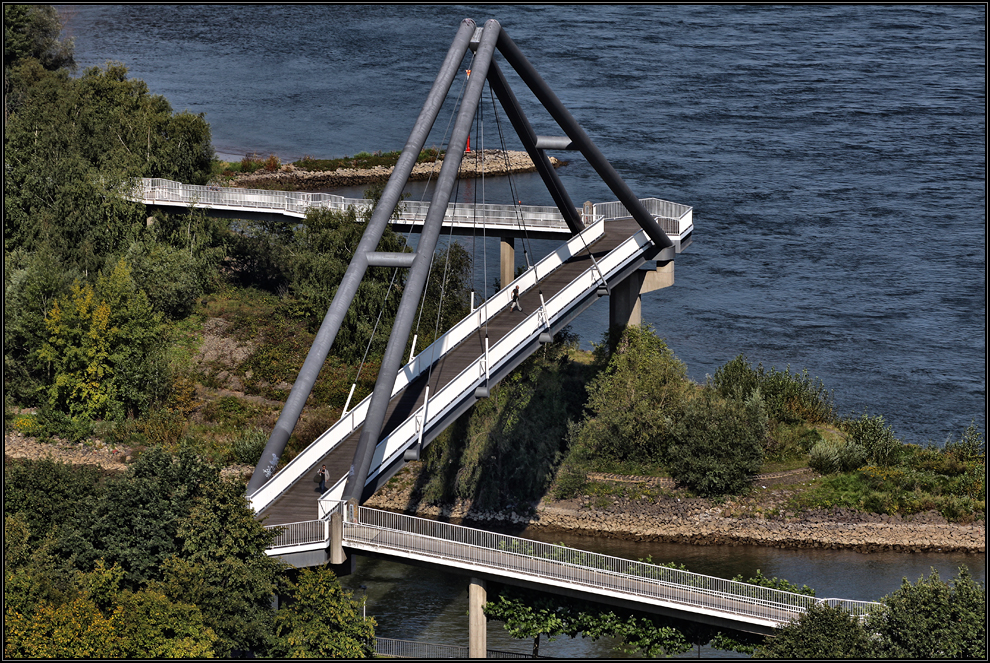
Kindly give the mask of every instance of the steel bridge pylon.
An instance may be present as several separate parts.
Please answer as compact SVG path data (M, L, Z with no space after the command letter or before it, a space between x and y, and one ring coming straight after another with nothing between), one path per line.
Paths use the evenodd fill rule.
M584 224L548 158L546 150L579 150L653 243L658 258L670 260L674 254L673 243L496 20L488 20L480 29L472 19L463 19L409 137L347 269L246 490L249 495L256 491L272 476L343 321L345 315L369 266L408 268L407 279L344 490L344 500L360 505L377 443L381 436L387 409L420 298L425 287L432 258L485 82L489 83L573 235L583 230ZM377 247L463 59L469 47L475 54L464 94L415 253L380 253ZM503 56L561 128L566 136L537 136L493 57L496 50ZM602 288L610 288L602 279Z

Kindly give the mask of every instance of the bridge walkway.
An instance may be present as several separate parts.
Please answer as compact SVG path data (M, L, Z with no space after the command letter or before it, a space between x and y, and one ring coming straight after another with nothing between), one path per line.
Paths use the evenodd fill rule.
M541 289L546 302L589 268L592 262L589 252L598 261L640 229L633 219L606 221L603 236L581 252L565 261L561 266L520 295L523 313L506 309L492 317L488 324L489 346L493 345L503 338L527 315L541 306L539 293ZM344 477L350 469L361 430L359 425L346 439L312 465L308 471L276 500L257 514L268 526L313 519L320 494L318 486L312 479L322 464L327 466L329 477L328 486L339 477ZM485 328L481 327L466 340L444 355L433 367L430 393L434 394L485 353ZM380 440L384 438L422 406L429 374L427 370L391 400L386 417L386 421Z

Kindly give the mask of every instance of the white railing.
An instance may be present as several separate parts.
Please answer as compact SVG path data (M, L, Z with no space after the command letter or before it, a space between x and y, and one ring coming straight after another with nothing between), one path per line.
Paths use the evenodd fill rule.
M470 647L460 645L449 645L384 638L376 638L375 645L375 652L378 657L397 658L440 659L446 658L467 659L470 655ZM529 659L534 658L531 654L510 652L488 649L485 657L491 659Z
M270 546L272 550L288 547L295 547L310 544L324 544L329 542L329 522L324 520L317 520L313 521L306 521L270 526L265 529L280 529L279 534Z
M604 591L687 606L704 611L714 611L772 621L782 625L817 603L837 605L854 615L866 615L881 604L871 602L836 599L819 599L809 596L565 547L406 515L359 507L357 522L344 521L344 545L395 551L405 556L416 554L456 566L492 569L501 574L533 577L557 586L563 583L594 591Z
M321 500L321 512L327 513L327 519L269 527L285 529L270 549L270 554L282 554L287 547L308 543L315 549L330 544L329 516L336 511L343 515L343 544L351 548L391 552L406 559L416 555L442 565L495 571L501 575L531 579L557 587L564 584L593 593L608 593L646 602L661 602L709 613L728 613L736 616L780 624L787 622L817 603L841 607L850 614L862 618L881 605L874 602L814 597L561 546L437 521L364 507L349 508L341 501Z
M396 395L448 352L480 329L489 320L510 304L512 290L518 285L522 293L534 287L538 280L546 277L604 234L604 225L599 222L589 227L558 248L482 304L403 367L398 373L392 395ZM369 395L320 436L248 498L257 512L269 505L362 424L369 408L371 395ZM334 495L332 488L328 495Z
M347 198L333 194L277 191L185 184L160 178L144 178L132 188L131 198L150 204L171 204L207 208L225 208L233 210L275 211L298 218L304 218L309 208L321 208L344 211L353 206L359 212L373 205L370 199ZM517 228L521 224L527 228L569 232L562 215L556 207L549 206L448 203L444 221L446 225L469 227L483 223L491 229ZM692 227L692 207L655 198L639 199L668 235L679 237L687 233ZM422 223L431 204L427 201L401 201L399 205L399 220L410 223ZM620 202L594 204L594 220L624 218L632 216ZM582 208L576 208L578 215L582 215Z
M486 378L486 358L490 374L505 361L516 355L521 347L535 342L539 335L565 315L573 305L585 298L600 285L599 269L605 274L607 281L652 244L643 230L625 241L599 261L597 269L593 264L547 302L544 307L536 309L489 349L487 356L482 354L451 381L431 396L428 407L422 406L377 444L367 481L373 481L384 467L388 467L419 439L419 426L429 427L444 418L458 405L465 396L484 383ZM337 500L342 496L335 493L337 486L327 494ZM422 421L426 409L426 422Z

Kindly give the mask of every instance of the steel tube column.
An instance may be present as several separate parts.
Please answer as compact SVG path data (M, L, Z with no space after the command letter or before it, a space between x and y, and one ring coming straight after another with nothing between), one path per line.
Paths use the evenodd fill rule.
M671 241L627 185L588 136L507 34L502 30L498 42L498 50L519 75L568 136L572 140L595 170L645 231L658 249L663 249L673 245Z
M505 111L513 127L517 133L569 228L574 233L582 232L584 225L556 172L544 150L537 148L537 137L497 63L493 61L488 74L489 84Z
M375 251L396 205L442 106L450 86L457 74L476 27L474 20L463 19L407 142L385 187L364 234L347 269L277 422L247 488L248 496L259 489L273 473L290 435L295 426L368 266L367 255Z
M405 345L412 327L421 294L428 278L431 259L458 173L461 161L479 102L500 30L499 22L490 19L485 25L472 67L472 72L478 74L469 79L448 147L424 224L413 263L409 273L379 372L343 495L344 500L360 504L377 443L381 433L398 370L401 366Z

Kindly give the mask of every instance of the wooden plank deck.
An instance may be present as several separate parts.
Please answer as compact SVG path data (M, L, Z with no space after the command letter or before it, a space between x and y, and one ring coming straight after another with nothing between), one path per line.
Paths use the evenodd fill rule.
M331 479L326 483L328 488L349 472L361 432L360 426L330 453L313 465L305 475L274 502L256 515L268 525L272 525L311 520L318 517L317 501L320 496L319 485L312 480L320 466L326 464ZM485 326L450 351L434 365L432 372L426 371L392 399L388 408L384 427L379 440L384 438L421 406L428 378L431 393L436 393L484 353ZM487 327L489 346L493 346L527 316L540 306L539 293L542 289L545 301L550 299L589 267L591 259L587 250L573 257L533 287L520 295L523 312L506 309L492 318ZM606 222L605 234L590 246L595 259L600 261L604 256L640 229L633 219Z

